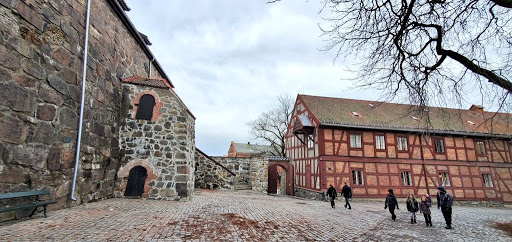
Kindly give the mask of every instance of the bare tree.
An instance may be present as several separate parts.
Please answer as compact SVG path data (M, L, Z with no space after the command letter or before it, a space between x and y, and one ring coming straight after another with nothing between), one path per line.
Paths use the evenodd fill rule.
M465 90L479 89L486 102L496 102L501 106L511 103L512 83L510 79L512 67L512 0L493 1L463 0L448 1L444 0L362 0L358 1L340 0L324 0L324 10L330 10L329 27L321 28L328 41L325 50L336 49L338 56L346 56L353 52L365 55L359 78L363 86L374 86L385 89L392 97L400 91L406 91L412 103L422 106L428 105L430 101L441 102L451 102L454 97L460 104L464 97Z
M277 97L278 102L276 107L266 112L261 113L257 119L247 123L250 128L252 136L256 139L262 140L266 143L272 146L276 153L284 157L285 157L285 135L295 100L289 96L283 94Z
M328 16L320 26L327 44L324 49L337 51L336 60L340 57L350 57L355 53L360 60L357 81L359 87L372 87L382 90L392 98L405 92L412 103L422 107L433 104L440 105L456 102L462 104L467 92L480 93L480 105L493 104L501 108L512 106L512 74L512 0L332 0L323 0L323 7L320 11ZM266 3L273 3L281 0L273 0Z

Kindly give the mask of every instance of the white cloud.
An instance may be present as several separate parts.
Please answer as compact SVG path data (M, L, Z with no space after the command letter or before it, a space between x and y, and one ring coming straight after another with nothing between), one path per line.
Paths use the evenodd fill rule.
M323 45L317 25L321 18L316 14L320 8L319 3L302 1L287 1L283 3L267 4L263 1L144 1L126 0L132 10L127 13L139 31L147 35L152 43L151 49L176 87L175 90L196 117L196 146L210 155L226 155L231 142L253 142L246 124L274 105L277 96L284 93L294 97L299 93L316 95L374 99L370 92L346 91L351 85L340 78L351 74L343 71L339 65L333 66L334 53L325 53L318 51Z

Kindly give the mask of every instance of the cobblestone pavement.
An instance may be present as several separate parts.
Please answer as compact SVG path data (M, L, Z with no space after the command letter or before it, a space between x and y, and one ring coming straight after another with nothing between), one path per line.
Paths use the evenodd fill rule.
M433 227L425 227L422 215L418 215L418 224L410 225L409 214L403 209L397 210L398 221L391 221L389 212L383 209L383 202L353 202L353 210L344 209L342 201L337 201L337 209L331 209L328 202L300 199L287 196L271 196L251 191L219 191L197 190L192 202L161 201L136 199L110 199L48 213L48 218L44 218L41 213L30 219L19 221L0 223L0 241L71 241L80 240L95 241L158 240L181 241L248 241L252 240L265 241L309 241L313 240L324 241L389 241L393 240L410 241L512 241L505 233L492 227L495 222L512 222L512 209L460 207L454 207L453 230L445 230L443 216L437 209L433 209Z

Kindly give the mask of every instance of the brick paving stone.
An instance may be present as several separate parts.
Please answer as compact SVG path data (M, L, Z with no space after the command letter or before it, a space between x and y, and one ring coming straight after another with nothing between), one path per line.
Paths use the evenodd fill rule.
M389 212L383 209L383 202L352 202L352 210L344 209L340 200L337 204L341 208L331 209L329 203L286 196L272 196L252 191L222 191L196 190L196 194L192 201L186 202L134 199L110 199L48 213L48 219L39 214L30 219L0 223L0 241L188 241L341 241L512 241L512 237L491 226L496 222L512 222L512 209L495 208L453 207L453 230L446 230L442 213L433 207L432 216L434 227L425 227L422 215L418 214L418 224L409 224L409 214L402 209L397 210L397 221L391 221Z

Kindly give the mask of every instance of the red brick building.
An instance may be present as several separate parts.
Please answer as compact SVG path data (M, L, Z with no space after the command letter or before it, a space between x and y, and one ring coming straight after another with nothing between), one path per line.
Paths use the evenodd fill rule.
M294 161L294 175L296 195L310 195L323 192L331 183L339 190L345 181L352 187L354 197L379 198L384 196L389 188L393 188L397 196L404 197L409 193L420 195L427 193L436 194L436 186L443 185L456 200L481 200L512 203L512 114L484 112L480 106L473 106L468 110L451 109L430 107L422 111L429 114L430 124L427 129L427 122L409 105L303 95L298 95L286 136L286 147L287 157Z

